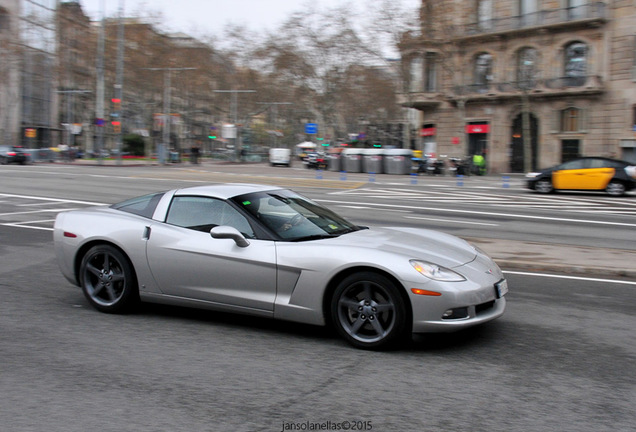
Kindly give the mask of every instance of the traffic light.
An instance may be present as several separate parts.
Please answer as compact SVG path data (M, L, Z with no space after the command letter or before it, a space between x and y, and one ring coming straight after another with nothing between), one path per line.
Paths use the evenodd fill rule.
M121 133L121 122L119 121L112 121L113 131L115 133Z
M217 137L216 135L212 135L212 134L208 136L208 138L213 140L217 138Z
M111 101L113 104L113 112L117 112L121 111L121 99L119 98L112 98Z

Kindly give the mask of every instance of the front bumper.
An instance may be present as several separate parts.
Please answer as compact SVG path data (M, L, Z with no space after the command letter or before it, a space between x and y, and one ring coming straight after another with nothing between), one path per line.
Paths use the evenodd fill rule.
M499 267L489 258L479 254L476 260L469 264L453 269L468 279L462 282L444 282L430 281L419 286L408 286L413 314L413 333L442 332L451 332L474 326L493 320L503 315L506 305L505 292L507 292L507 284ZM438 296L412 294L412 288L438 292ZM503 296L498 288L502 285L506 288ZM453 311L450 317L448 311Z

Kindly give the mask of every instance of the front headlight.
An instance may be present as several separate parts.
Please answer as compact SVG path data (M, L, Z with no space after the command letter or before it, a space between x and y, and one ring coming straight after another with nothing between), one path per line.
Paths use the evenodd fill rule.
M411 260L410 262L417 272L430 279L438 281L455 282L459 282L467 280L463 276L458 273L444 267L428 262L417 260Z

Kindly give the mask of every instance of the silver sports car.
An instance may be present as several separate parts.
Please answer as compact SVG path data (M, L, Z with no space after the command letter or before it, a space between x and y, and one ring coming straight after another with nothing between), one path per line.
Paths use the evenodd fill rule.
M369 228L355 225L326 208L290 190L268 186L241 184L228 184L186 188L151 194L112 205L64 212L57 216L54 229L55 250L62 273L70 282L81 287L88 301L99 311L114 313L128 311L140 301L172 304L255 315L318 325L333 325L344 339L358 348L377 349L393 345L414 333L454 331L495 319L504 313L507 283L498 267L487 255L459 238L431 230L411 228Z

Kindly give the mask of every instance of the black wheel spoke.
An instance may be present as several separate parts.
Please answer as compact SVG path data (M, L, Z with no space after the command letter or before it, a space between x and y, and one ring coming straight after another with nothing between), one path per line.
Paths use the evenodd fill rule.
M406 312L397 287L385 277L374 273L353 274L340 284L332 301L332 310L334 322L337 328L346 339L354 345L363 348L377 348L382 347L397 339L405 330L405 324Z
M80 270L82 286L87 299L98 309L108 312L119 312L136 302L137 298L134 274L131 266L126 257L119 251L108 245L99 245L91 248L82 261Z

